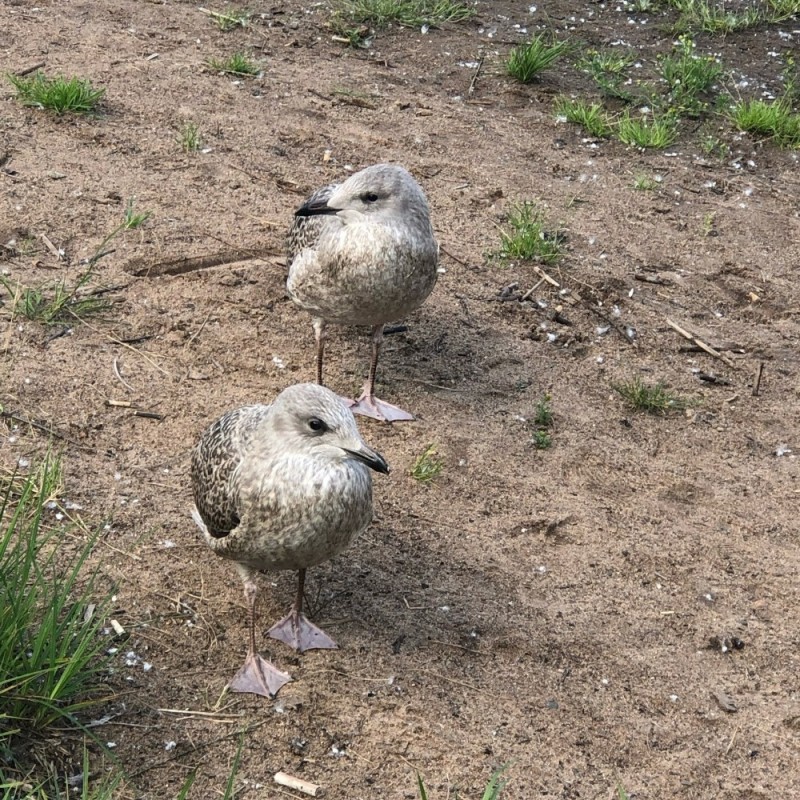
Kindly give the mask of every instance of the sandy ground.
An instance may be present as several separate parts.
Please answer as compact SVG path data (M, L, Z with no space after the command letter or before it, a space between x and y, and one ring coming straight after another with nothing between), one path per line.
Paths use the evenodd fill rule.
M321 785L331 798L415 798L417 769L433 798L478 798L492 770L508 762L506 798L615 798L620 785L634 798L749 799L800 797L797 540L800 360L798 156L712 123L731 150L724 159L706 155L691 124L665 153L639 153L613 141L594 141L552 116L553 96L590 87L568 61L526 88L501 74L505 53L547 19L524 4L480 2L475 20L427 32L398 28L378 35L367 50L350 50L331 40L327 6L253 1L253 24L224 34L191 2L13 0L2 5L1 69L19 71L43 61L48 71L85 76L108 91L99 118L58 118L16 104L7 85L0 108L0 232L6 277L27 287L77 279L132 197L151 219L114 239L91 280L114 304L101 318L47 327L18 316L9 292L1 290L2 408L57 430L65 468L64 502L79 503L84 521L107 527L96 553L117 594L113 612L128 632L108 681L119 694L103 732L130 777L119 797L172 798L191 769L199 776L190 798L220 796L243 730L237 797L280 797L271 776L281 769ZM311 608L342 649L298 656L262 636L263 651L296 678L273 700L221 694L247 649L242 587L233 568L207 551L189 517L188 453L205 425L229 407L270 399L288 383L314 379L311 321L286 298L283 238L293 212L310 189L382 160L403 163L428 193L445 271L429 301L387 343L378 379L381 395L417 413L415 423L390 426L363 420L360 430L395 468L376 482L376 520L355 547L309 575ZM663 16L634 18L607 4L548 2L549 24L595 48L622 38L650 59L671 47ZM505 264L492 257L510 206L534 199L566 236L566 255L543 283L534 263ZM741 75L775 88L781 61L800 39L793 23L697 43ZM368 369L368 332L342 329L331 335L326 378L341 393L356 391ZM639 376L691 399L688 411L652 417L627 409L612 384ZM7 419L0 436L3 465L43 455L48 445L41 431ZM260 615L265 629L289 608L295 576L265 576ZM204 68L204 61L243 49L264 66L259 78L237 81ZM34 752L77 772L79 737L37 743ZM555 411L550 449L535 449L530 419L545 394ZM445 467L429 487L408 473L429 443L435 445ZM176 142L187 120L200 128L202 150L185 154ZM669 319L720 352L712 357L679 335ZM639 174L661 177L654 192L633 189Z

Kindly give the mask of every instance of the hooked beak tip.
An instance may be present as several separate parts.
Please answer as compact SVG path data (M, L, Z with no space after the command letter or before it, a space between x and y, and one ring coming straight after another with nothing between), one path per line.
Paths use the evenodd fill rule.
M353 450L348 448L344 448L345 452L363 463L371 469L382 474L390 474L390 468L384 457L375 451L369 450Z

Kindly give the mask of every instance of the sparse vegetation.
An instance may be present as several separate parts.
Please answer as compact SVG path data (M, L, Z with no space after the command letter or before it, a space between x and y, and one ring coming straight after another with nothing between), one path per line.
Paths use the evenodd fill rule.
M195 152L201 147L201 137L199 128L197 124L191 121L187 121L183 125L177 139L178 143L184 151L188 153Z
M640 174L635 176L634 181L634 189L641 191L651 191L658 187L660 180L659 178L642 174Z
M338 18L344 18L356 23L367 23L379 29L384 28L393 23L408 27L436 26L448 22L458 22L471 18L475 13L475 8L455 0L345 0L337 12Z
M481 800L498 800L508 782L502 779L502 775L508 765L505 765L493 772L480 799ZM430 800L421 775L417 772L417 784L420 800ZM457 791L454 794L454 800L459 800L459 795Z
M16 474L0 480L0 651L0 745L12 754L16 743L44 731L54 724L75 726L78 713L102 701L104 693L99 675L108 660L102 653L106 643L99 633L103 624L105 595L96 588L96 573L86 566L97 537L91 536L81 545L61 548L65 530L49 527L47 509L62 490L62 474L59 459L50 457L21 481Z
M105 93L105 88L95 89L89 80L76 77L66 78L62 76L48 77L38 70L31 76L18 76L8 73L7 78L16 90L18 99L25 105L51 110L59 114L69 113L86 114L94 112Z
M523 83L530 83L544 70L573 48L572 43L566 40L559 40L552 36L542 33L527 43L514 48L511 52L506 62L506 71L513 77Z
M261 68L244 53L237 52L225 59L208 58L207 63L210 69L220 72L245 77L252 77L258 75Z
M785 97L777 100L769 102L762 100L746 100L734 104L729 112L729 117L740 130L759 136L773 139L780 146L792 148L800 148L800 113L793 112L790 102Z
M51 325L68 321L79 320L101 313L109 308L110 303L96 292L88 291L87 287L94 275L94 269L98 262L108 254L107 246L127 225L125 220L103 240L97 250L87 263L87 268L71 286L65 279L51 286L28 287L14 282L8 277L0 275L0 283L11 295L13 313L44 325Z
M531 422L533 428L531 442L535 448L540 450L549 448L552 443L552 437L551 430L553 423L553 414L550 395L544 395L537 403L534 409L534 414Z
M132 197L127 200L123 218L123 226L125 230L132 230L141 227L152 215L152 211L138 212L134 210L136 198Z
M231 7L221 12L208 11L208 13L211 19L221 31L228 32L238 27L245 27L249 24L252 14L248 9Z
M500 256L507 259L539 260L546 264L554 263L561 257L563 236L560 232L550 232L545 229L544 214L534 203L526 201L514 207L509 214L508 222L511 231L501 231L502 237Z
M608 113L600 103L593 103L580 99L573 99L561 97L555 100L555 110L557 115L564 118L567 122L579 124L591 135L597 137L607 137L613 132L613 125Z
M751 28L766 21L765 11L753 5L745 5L739 10L735 10L721 0L668 0L669 4L678 11L680 15L675 27L678 32L694 32L699 31L712 34L726 34Z
M647 114L634 115L627 108L617 122L617 133L620 140L626 144L643 148L662 149L667 147L674 142L677 137L677 119L671 115L658 116Z
M578 67L590 76L602 93L610 97L630 101L632 97L631 91L620 88L628 82L626 70L635 62L633 56L628 53L619 53L615 51L600 51L592 50L579 60Z
M436 448L434 444L430 444L416 460L410 472L412 478L420 483L427 484L431 482L441 474L444 466L443 460L438 456Z
M621 396L632 409L655 414L664 414L670 411L682 410L686 408L688 404L686 399L669 391L662 382L651 385L645 384L639 376L634 378L620 383L612 384L612 388Z
M679 36L679 42L671 54L665 55L659 60L660 74L669 87L668 99L669 109L672 113L678 113L696 117L706 108L700 96L707 94L722 74L722 67L713 56L697 56L694 51L695 45L690 36Z

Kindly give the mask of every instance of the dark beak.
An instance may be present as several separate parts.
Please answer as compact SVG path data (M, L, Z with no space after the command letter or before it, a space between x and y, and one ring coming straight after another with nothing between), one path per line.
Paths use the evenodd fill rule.
M362 462L375 471L385 474L389 474L390 470L389 466L381 454L365 446L357 451L349 448L342 448L351 456Z
M296 217L306 217L318 215L327 215L336 214L340 209L329 207L327 201L311 201L304 204L294 212Z

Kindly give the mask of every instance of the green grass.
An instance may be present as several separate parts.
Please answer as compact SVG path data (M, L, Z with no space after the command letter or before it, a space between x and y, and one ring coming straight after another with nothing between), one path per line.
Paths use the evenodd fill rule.
M763 23L766 18L765 9L754 6L744 7L739 10L734 10L722 0L668 0L668 4L679 12L679 18L675 27L676 31L689 32L701 32L713 34L727 34L752 28Z
M627 82L627 71L632 65L635 59L631 54L614 51L601 51L591 50L578 61L578 68L589 75L604 95L626 101L632 100L632 94L630 90L622 88Z
M552 233L545 229L544 214L534 203L526 201L514 207L509 214L508 224L510 229L501 231L502 241L499 255L503 258L511 260L521 259L526 260L539 260L546 264L555 263L561 257L563 236L560 232Z
M101 675L107 668L107 657L102 653L107 643L100 635L109 590L96 587L97 572L86 565L96 541L96 534L85 539L66 540L64 530L49 528L45 508L62 491L60 462L51 456L21 481L18 475L4 478L0 493L0 710L0 748L14 753L15 746L38 734L45 734L55 725L80 726L76 715L106 699Z
M176 141L185 152L190 153L198 151L201 145L201 137L199 127L197 124L191 121L187 121L183 125Z
M552 36L542 33L527 43L514 48L510 53L506 62L506 70L509 75L523 83L529 83L536 79L540 72L550 66L562 56L571 50L573 46L568 40L559 40Z
M613 125L608 113L600 103L591 103L582 99L573 99L562 96L557 98L554 103L556 115L565 118L568 122L581 125L592 137L607 137L613 132Z
M447 22L459 22L471 18L476 12L472 6L453 0L344 0L337 10L337 16L346 18L358 23L367 23L379 29L384 28L393 23L408 27L437 26Z
M237 52L225 59L208 58L207 64L211 69L220 72L245 77L252 77L258 75L261 69L257 63L253 61L243 52Z
M540 450L547 449L552 445L552 435L551 430L553 425L554 417L551 404L551 399L550 395L544 395L537 403L534 409L534 413L531 423L533 427L531 442L535 448Z
M481 800L498 800L501 794L507 785L507 781L502 779L502 774L508 766L507 764L493 772L480 799ZM421 775L417 772L417 784L420 800L430 800ZM453 800L459 800L460 795L456 789L452 794Z
M657 188L660 182L657 178L643 174L635 175L633 187L639 191L651 191Z
M768 22L773 23L782 22L793 17L800 17L800 0L768 0L767 5L766 17Z
M428 484L440 475L444 466L443 460L437 455L437 451L434 444L430 444L416 460L410 472L411 477L415 480L424 484Z
M62 76L48 77L38 70L31 76L16 76L8 73L7 78L16 90L18 99L25 105L48 109L60 114L68 113L87 114L94 111L105 93L105 88L95 89L89 80L76 77L66 78Z
M611 386L633 410L657 414L664 414L671 411L686 409L688 403L686 399L669 391L662 382L651 385L645 384L638 376L632 379Z
M111 305L109 301L87 290L88 285L94 276L95 268L98 262L109 253L107 246L119 233L130 226L127 209L123 222L103 239L97 250L87 263L87 268L74 283L70 284L65 279L53 285L41 285L37 287L30 287L17 283L13 283L8 277L0 275L0 283L11 295L12 313L44 325L53 325L76 320L80 321L88 317L97 315L107 310Z
M230 7L221 12L216 12L212 11L208 12L211 19L222 32L228 32L238 27L246 27L251 19L252 13L247 9Z
M722 76L722 67L713 56L697 56L694 51L695 45L689 36L684 35L679 38L679 43L670 54L663 56L659 59L660 74L669 87L668 101L671 112L697 116L708 106L700 98L709 93L715 82Z
M542 427L550 427L553 422L553 413L551 405L551 399L550 395L546 395L537 402L534 412L533 421L535 425Z
M617 122L617 136L623 143L641 148L664 149L673 143L677 137L677 118L671 115L652 115L632 114L627 108Z
M760 100L748 100L735 103L729 111L728 115L737 128L757 136L773 139L779 146L796 149L800 147L800 114L794 112L788 99L782 98L771 102Z
M77 281L71 285L63 281L52 286L26 287L19 284L14 284L6 277L0 275L0 284L12 295L13 313L44 325L53 325L76 320L80 320L99 314L108 309L110 305L108 301L98 296L79 294L93 277L93 270L89 269L80 275Z
M141 227L152 215L152 211L140 212L134 211L135 202L135 198L131 197L127 201L123 217L123 228L126 230L132 230Z

